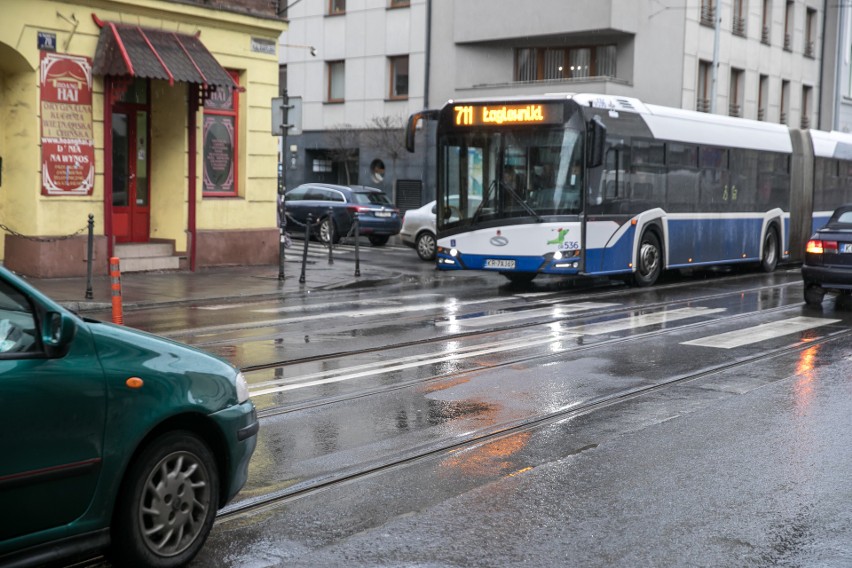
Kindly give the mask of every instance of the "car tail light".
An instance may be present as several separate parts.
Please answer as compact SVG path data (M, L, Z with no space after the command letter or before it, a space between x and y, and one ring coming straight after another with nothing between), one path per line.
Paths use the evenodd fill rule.
M349 205L351 206L347 206L347 211L350 213L359 213L359 214L369 210L369 209L364 207L353 205Z
M838 245L837 241L826 241L818 239L813 239L808 241L805 252L814 254L833 253L838 253Z

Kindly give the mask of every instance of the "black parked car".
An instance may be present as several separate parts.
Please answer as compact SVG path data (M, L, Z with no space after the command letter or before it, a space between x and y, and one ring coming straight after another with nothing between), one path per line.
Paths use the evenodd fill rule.
M384 192L376 188L357 185L349 186L315 183L309 183L295 187L285 193L285 211L288 217L288 226L295 221L297 227L289 227L291 233L298 235L300 226L304 226L310 213L314 223L319 222L318 239L327 243L333 225L333 242L337 243L341 237L349 234L354 220L354 213L358 213L360 235L367 236L373 246L381 246L386 244L391 236L399 233L401 226L401 218L398 210L392 203ZM329 207L333 213L329 214Z
M806 303L810 305L818 305L822 303L826 292L836 292L845 296L852 294L852 204L847 204L836 209L825 226L812 235L807 245L802 271L805 288L804 295Z

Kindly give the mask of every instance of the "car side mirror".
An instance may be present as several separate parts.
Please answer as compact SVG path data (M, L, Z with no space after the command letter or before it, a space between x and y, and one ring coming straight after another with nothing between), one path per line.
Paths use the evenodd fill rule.
M44 318L42 328L42 341L46 354L51 358L61 358L67 353L76 334L77 326L73 318L67 314L59 312L48 312Z

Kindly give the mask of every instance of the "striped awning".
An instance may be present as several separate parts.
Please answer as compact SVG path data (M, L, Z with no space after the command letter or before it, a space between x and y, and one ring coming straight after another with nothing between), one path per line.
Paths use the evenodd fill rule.
M240 89L229 73L219 64L197 35L193 35L112 22L103 22L93 64L93 72L100 76L131 77L166 80L172 85L176 82L192 83L207 88Z

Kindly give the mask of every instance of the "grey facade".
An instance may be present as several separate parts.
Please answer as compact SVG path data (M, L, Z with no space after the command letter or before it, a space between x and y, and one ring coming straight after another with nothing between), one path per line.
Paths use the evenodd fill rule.
M434 157L427 149L433 138L428 130L418 136L419 153L391 159L387 151L371 145L368 130L376 115L403 117L422 108L438 108L450 99L559 92L583 92L631 96L650 103L787 124L794 128L825 127L825 116L852 116L852 105L838 104L838 110L826 114L827 99L834 105L834 91L822 93L821 82L827 80L824 63L836 66L840 33L848 35L848 25L835 24L824 0L611 0L596 2L573 0L535 0L525 3L503 0L347 0L338 15L329 15L329 10L341 8L342 0L303 0L289 11L290 29L281 39L281 63L287 66L288 94L304 97L303 134L286 139L296 152L286 148L288 186L311 180L346 182L340 160L332 160L333 168L315 167L334 145L333 132L345 124L356 130L352 158L357 177L349 181L378 186L400 202L414 199L409 180L421 184L415 199L422 203L434 198ZM390 60L401 55L408 55L408 96L402 100L389 97ZM330 100L331 61L345 64L345 93L342 100ZM842 58L837 83L847 87L840 98L849 100L849 49ZM383 179L373 177L376 159L386 165ZM312 58L304 45L317 47L318 55ZM404 180L404 187L396 189L394 180ZM834 7L836 13L850 10Z

